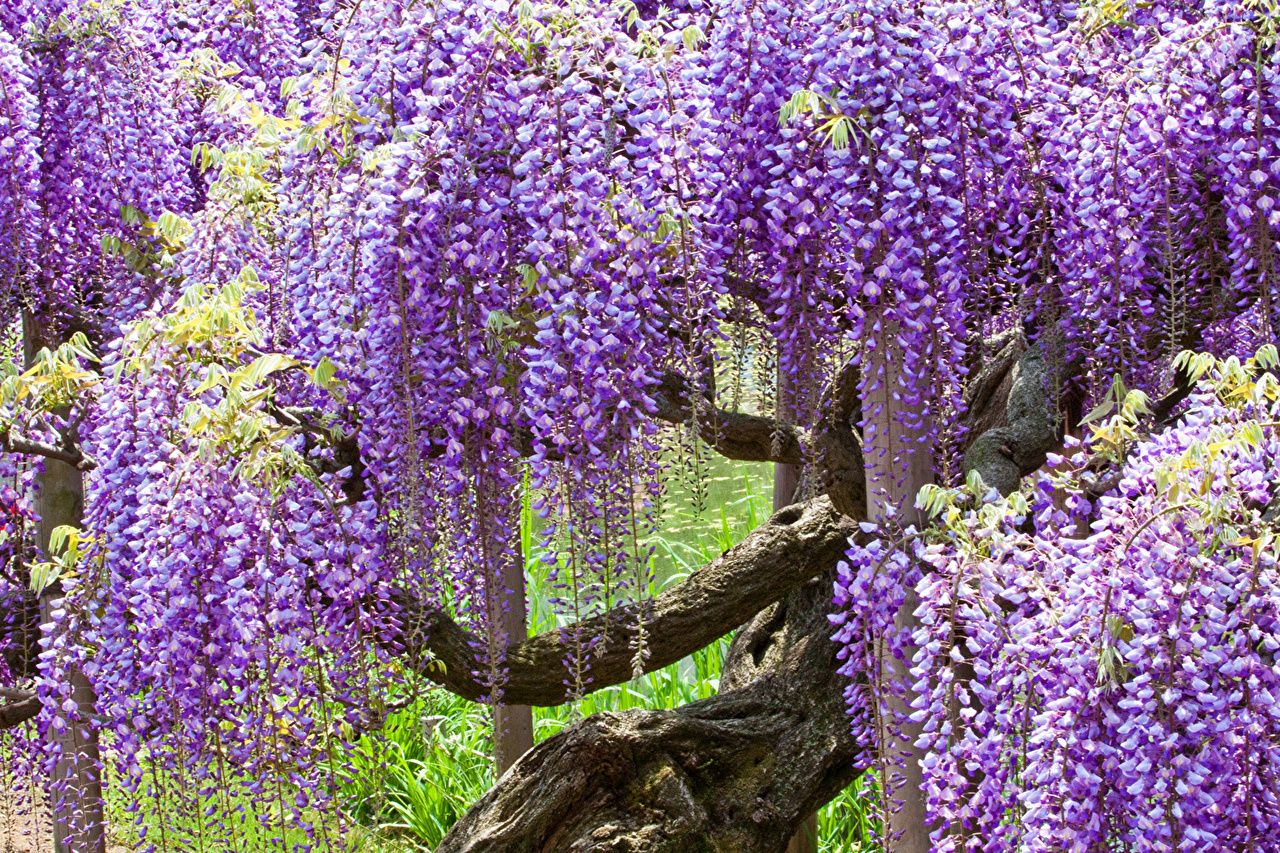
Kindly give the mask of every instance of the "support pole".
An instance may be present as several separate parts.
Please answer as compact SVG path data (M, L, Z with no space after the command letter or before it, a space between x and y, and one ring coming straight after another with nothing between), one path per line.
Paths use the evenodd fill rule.
M525 558L521 537L517 536L513 557L505 562L500 580L502 605L497 615L496 623L509 645L525 639L528 633L525 569ZM526 705L499 705L494 708L494 737L496 777L500 777L524 754L533 747L533 724L531 707Z

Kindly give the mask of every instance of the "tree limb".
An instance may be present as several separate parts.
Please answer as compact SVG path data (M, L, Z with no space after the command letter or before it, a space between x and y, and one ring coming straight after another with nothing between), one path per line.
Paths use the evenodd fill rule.
M623 606L560 631L547 632L515 644L506 651L502 700L513 704L558 705L567 700L564 672L565 636L575 631L602 639L588 661L589 691L624 682L636 675L634 645L638 627L643 626L648 654L639 671L647 672L670 664L728 633L805 581L813 578L844 551L866 504L861 448L852 425L857 420L857 370L851 363L842 368L824 394L822 417L814 436L815 455L829 495L783 509L734 548L650 602L643 612L635 605ZM1059 436L1054 427L1044 359L1034 347L1021 354L1005 345L979 386L985 389L974 410L976 422L994 424L976 437L966 452L966 470L978 470L988 484L1006 493L1016 488L1021 477L1039 467ZM491 692L482 653L487 644L438 609L426 609L416 601L402 601L405 626L398 640L408 658L422 673L456 694L475 701ZM771 442L775 423L769 419L746 416L752 423L735 439L761 450ZM679 377L671 378L672 400L686 400L687 386ZM798 432L792 432L794 456L774 453L774 458L801 459ZM992 418L991 408L1007 414L1005 418ZM1000 402L1004 387L1008 387L1006 406Z
M987 485L1006 495L1017 489L1023 476L1037 470L1044 462L1047 454L1058 442L1060 435L1052 401L1049 369L1038 345L1033 345L1024 351L1009 375L1009 385L1004 422L992 425L976 436L965 452L963 464L965 472L977 471ZM1010 358L1006 351L998 362Z
M768 461L787 464L803 464L807 437L800 428L767 417L727 411L713 407L708 399L697 407L699 432L703 440L727 458L744 461ZM693 393L688 379L673 372L664 375L655 398L658 419L674 424L687 423L693 415Z
M536 745L449 831L437 853L543 853L547 851L592 850L637 853L685 853L718 851L777 853L798 823L842 790L863 768L840 695L848 680L837 674L836 647L829 639L833 571L829 563L824 571L757 615L738 635L730 650L718 695L677 709L597 714Z
M631 604L576 624L585 636L604 638L588 660L589 692L627 681L636 675L634 641L638 627L644 627L647 656L639 669L644 673L669 665L733 630L800 584L821 574L843 554L858 527L823 498L784 508L739 544L640 608ZM439 610L414 612L411 601L406 606L405 628L400 640L410 660L428 677L459 696L474 700L490 692L480 654L486 644ZM505 654L506 680L501 692L504 703L542 706L559 705L566 701L563 633L553 630L512 645Z
M17 436L8 431L0 431L0 450L7 452L30 455L37 455L61 461L82 472L91 470L96 467L96 461L85 453L76 445L61 447Z
M7 688L0 688L0 721L0 729L15 727L37 716L40 708L40 701L34 692Z

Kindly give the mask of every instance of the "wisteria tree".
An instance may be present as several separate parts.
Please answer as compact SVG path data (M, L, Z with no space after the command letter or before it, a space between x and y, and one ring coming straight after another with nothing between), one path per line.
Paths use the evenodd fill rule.
M350 744L424 683L497 707L561 704L674 662L736 630L717 696L681 708L591 716L526 753L455 827L440 850L778 851L804 819L862 773L876 773L886 850L1280 850L1280 601L1276 533L1280 90L1276 9L1264 0L906 3L877 0L674 0L670 3L507 0L10 0L0 11L0 261L9 351L0 385L5 560L0 589L0 782L49 797L61 851L103 850L103 777L146 812L207 815L194 840L160 824L143 842L164 849L232 848L241 818L304 829L316 849L342 849L345 820L331 801ZM672 467L694 479L710 453L798 470L796 501L679 585L651 596L652 537ZM531 503L562 628L524 637L520 514Z

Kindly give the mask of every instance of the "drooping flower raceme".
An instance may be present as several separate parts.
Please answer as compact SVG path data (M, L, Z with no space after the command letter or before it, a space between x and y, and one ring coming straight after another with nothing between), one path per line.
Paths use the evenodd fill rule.
M21 2L0 11L0 278L7 307L25 310L50 348L83 331L99 361L73 359L85 378L80 408L32 417L52 438L72 421L98 467L87 473L82 570L69 580L42 671L46 729L64 723L60 673L80 668L99 692L99 724L140 803L305 825L323 844L335 828L318 820L341 774L328 755L377 718L387 694L415 689L395 658L412 652L405 602L445 608L476 637L475 675L491 702L504 692L504 571L520 567L520 507L530 502L564 630L566 698L591 690L591 659L606 638L586 636L571 623L646 594L652 513L661 493L660 436L651 418L670 372L686 383L693 420L731 396L714 385L726 361L752 360L779 374L775 414L804 426L814 421L822 383L847 360L861 368L863 444L886 459L886 417L927 453L936 479L953 485L966 381L988 333L1014 331L1063 365L1059 397L1068 416L1110 387L1115 374L1150 390L1169 380L1169 356L1191 344L1237 352L1274 338L1276 215L1274 26L1253 6L1157 3L1124 10L1029 2L907 6L870 0L644 3L367 0L233 4L116 0L108 3ZM844 624L848 672L874 689L909 698L905 658L855 645L881 632L922 565L927 657L915 661L919 695L951 712L928 773L935 817L974 824L973 843L1018 844L1080 819L1120 843L1190 804L1158 785L1185 742L1173 699L1155 691L1163 754L1112 717L1079 717L1090 764L1025 736L1025 721L1061 734L1077 693L1012 710L1017 699L1077 688L1097 715L1130 685L1119 645L1105 645L1111 684L1076 669L1114 611L1082 592L1090 576L1115 584L1116 644L1147 637L1135 614L1194 571L1225 589L1239 573L1231 545L1199 562L1160 551L1153 537L1195 537L1174 511L1151 522L1131 544L1159 569L1148 587L1118 550L1120 507L1113 532L1079 545L1049 527L1082 525L1094 506L1057 507L1042 490L1026 506L1041 536L1005 530L1000 549L980 556L910 531L854 550L840 596L867 609ZM1229 756L1228 739L1264 731L1254 686L1228 710L1243 721L1194 762L1260 815L1243 837L1263 839L1266 777L1255 759ZM1041 574L1071 593L1070 654L1047 661L1038 619L1052 609ZM1069 765L1080 774L1054 799L1022 796L1033 775ZM1153 445L1132 462L1130 502L1152 493L1140 464L1172 454ZM1168 844L1238 838L1205 818ZM1243 640L1219 591L1222 618L1205 649ZM1202 688L1151 662L1148 675L1180 697ZM952 601L983 651L947 638ZM1118 737L1145 756L1131 765L1100 750ZM238 830L220 817L203 843L226 843ZM624 639L644 665L643 616ZM1193 667L1215 698L1241 692ZM1238 448L1240 478L1270 469ZM1049 762L1035 767L1010 759L1015 742ZM868 738L895 720L862 720Z
M1092 503L1073 491L1071 470L1083 470L1087 454L1057 460L1058 474L1038 480L1028 500L1020 495L968 510L942 499L943 529L908 549L878 542L853 549L837 589L847 614L838 617L847 671L856 680L848 695L861 738L873 744L882 733L873 727L903 723L877 719L875 691L910 692L923 733L925 787L936 849L1039 850L1122 846L1126 849L1274 849L1280 806L1276 798L1280 629L1272 492L1280 443L1275 434L1276 384L1219 377L1193 400L1178 426L1133 448L1115 490ZM915 572L920 606L910 674L888 684L865 661L875 642L908 643L908 638L875 615L892 607L892 597L873 585L895 574ZM967 502L984 495L960 490Z

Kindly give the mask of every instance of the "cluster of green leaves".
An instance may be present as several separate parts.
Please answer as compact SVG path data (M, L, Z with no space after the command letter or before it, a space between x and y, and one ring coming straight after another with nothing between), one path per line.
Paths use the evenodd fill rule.
M1027 496L1021 492L1015 492L1003 498L999 497L987 486L978 471L970 471L963 486L947 487L931 484L922 487L915 503L937 525L925 531L926 536L951 543L970 559L984 559L990 555L1011 521L1025 517L1029 511Z
M1269 343L1248 359L1218 359L1210 355L1184 352L1176 358L1175 366L1215 394L1221 404L1244 415L1239 421L1214 427L1207 437L1191 442L1182 453L1163 464L1156 472L1156 489L1165 506L1131 535L1130 542L1159 515L1187 509L1207 553L1227 546L1248 549L1256 566L1262 552L1275 547L1277 531L1266 516L1266 508L1255 505L1237 486L1230 472L1229 459L1239 453L1259 450L1265 441L1265 431L1280 426L1276 421L1258 419L1257 414L1274 411L1280 396L1280 382L1275 375L1280 366L1280 353Z
M810 88L801 88L792 94L791 98L780 108L779 123L785 125L804 116L811 116L814 123L814 132L828 145L837 150L843 150L849 147L855 135L860 134L865 138L868 145L874 147L874 141L864 125L870 116L869 111L865 106L852 115L845 112L840 105L835 92L820 92Z
M1135 26L1133 13L1140 9L1150 7L1151 3L1145 0L1094 0L1087 0L1082 6L1078 26L1086 38L1093 38L1107 30L1114 28L1131 28Z
M84 532L73 526L57 526L51 533L49 547L50 560L33 563L30 570L30 588L37 596L58 581L76 579L84 561L102 561L101 552L96 549L96 541L92 535Z
M1280 37L1280 2L1276 0L1242 0L1242 6L1253 14L1249 22L1255 33L1257 41L1258 61L1262 60L1261 54L1274 50Z
M65 436L75 432L75 425L94 395L101 378L95 366L98 361L85 334L76 332L58 347L38 350L24 369L15 358L0 360L0 432L6 449L22 452L49 452L35 449L42 447L76 456ZM73 527L59 527L52 531L49 547L50 559L29 566L29 583L33 592L39 594L61 579L75 577L78 563L91 551L92 539Z
M538 66L556 38L571 32L579 26L580 22L570 9L565 8L557 9L555 14L544 16L542 5L524 0L517 6L515 23L510 27L504 27L495 21L490 27L499 42L504 44L520 56L530 66Z
M189 222L171 211L162 211L154 221L133 205L122 205L120 212L121 220L128 230L119 234L107 232L100 236L100 247L107 257L117 258L137 274L156 279L171 275L177 255L185 246L193 231Z
M112 37L117 30L126 3L122 0L90 0L77 6L74 14L64 10L51 19L43 29L34 29L29 33L31 49L38 51L52 47L61 39L67 39L74 43L78 43L105 37Z
M44 427L40 419L54 412L64 412L90 399L102 378L92 366L98 362L84 333L76 332L56 348L41 348L24 369L15 359L0 360L0 430L7 432L15 430L41 431Z
M340 402L344 399L343 383L335 378L336 366L325 355L308 362L281 353L261 351L264 339L259 320L247 298L264 288L252 267L244 267L236 278L224 285L198 284L190 286L169 312L137 321L127 337L117 374L131 373L144 382L155 368L156 359L180 359L198 381L190 388L182 416L183 434L173 436L175 442L193 441L199 457L212 462L229 456L238 460L235 473L246 479L269 484L280 491L297 475L319 483L315 470L297 450L294 439L308 431L333 444L343 440L344 434L328 415L315 411L313 421L276 405L277 385L296 372Z
M675 48L670 42L665 46L657 31L650 28L645 28L637 32L641 55L655 56L660 55L671 55ZM686 51L696 52L707 39L702 29L695 24L689 24L680 30L680 43ZM616 6L622 12L628 28L637 29L642 24L642 16L636 3L631 0L618 0ZM671 14L670 10L665 6L659 6L654 21L661 26Z
M1142 436L1139 427L1144 417L1151 414L1149 396L1139 389L1128 389L1118 374L1101 401L1080 422L1080 426L1090 426L1089 445L1096 456L1111 462L1118 462L1124 459L1130 449Z
M301 104L296 98L289 98L282 113L278 115L262 106L250 93L235 83L243 69L222 59L210 49L196 50L179 64L178 76L210 110L233 119L248 131L234 142L219 144L212 141L200 141L192 147L191 163L203 173L213 173L216 177L209 189L208 206L227 215L245 215L268 239L273 236L272 222L278 206L277 190L281 157L298 139L304 123L300 120ZM282 83L281 90L286 97L296 92L298 81L289 77Z

